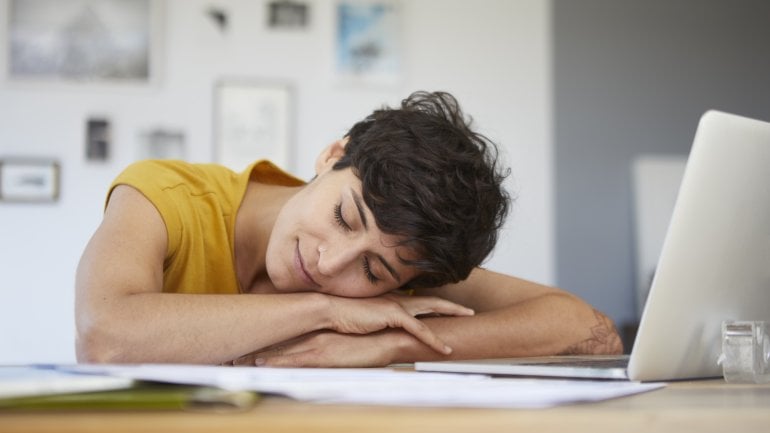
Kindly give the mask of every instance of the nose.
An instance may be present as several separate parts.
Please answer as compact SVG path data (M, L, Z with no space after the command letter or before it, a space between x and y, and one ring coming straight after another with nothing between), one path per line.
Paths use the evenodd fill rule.
M350 266L350 264L356 262L357 258L362 254L362 247L355 242L341 243L331 243L319 244L318 249L318 255L317 270L324 276L329 277L337 275Z

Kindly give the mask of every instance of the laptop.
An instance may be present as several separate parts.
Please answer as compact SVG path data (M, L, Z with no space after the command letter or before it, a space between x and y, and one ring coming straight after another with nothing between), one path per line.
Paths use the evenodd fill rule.
M415 370L533 376L663 381L723 376L718 360L721 353L721 323L726 320L770 320L770 123L717 111L708 111L700 119L668 229L631 353L625 356L567 356L459 361L415 362Z

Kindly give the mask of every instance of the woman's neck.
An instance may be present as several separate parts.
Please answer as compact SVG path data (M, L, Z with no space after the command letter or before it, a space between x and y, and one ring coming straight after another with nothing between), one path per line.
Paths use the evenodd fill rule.
M255 181L250 181L243 199L236 216L234 241L235 269L242 293L253 292L273 292L273 287L266 272L266 252L272 230L278 216L286 201L302 188L263 184Z

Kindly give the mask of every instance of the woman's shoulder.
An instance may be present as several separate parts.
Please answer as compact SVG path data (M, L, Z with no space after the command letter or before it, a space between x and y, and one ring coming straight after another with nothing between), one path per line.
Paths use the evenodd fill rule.
M128 165L123 171L120 176L133 175L150 175L151 178L156 179L170 176L173 177L198 177L210 174L222 174L231 175L233 171L221 165L206 163L194 163L181 160L170 160L148 159L134 162Z

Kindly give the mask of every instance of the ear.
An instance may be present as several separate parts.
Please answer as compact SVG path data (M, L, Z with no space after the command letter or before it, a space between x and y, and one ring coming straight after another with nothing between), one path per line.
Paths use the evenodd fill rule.
M347 136L330 144L321 152L317 158L315 167L317 176L318 175L330 170L335 163L345 155L345 147L349 139Z

